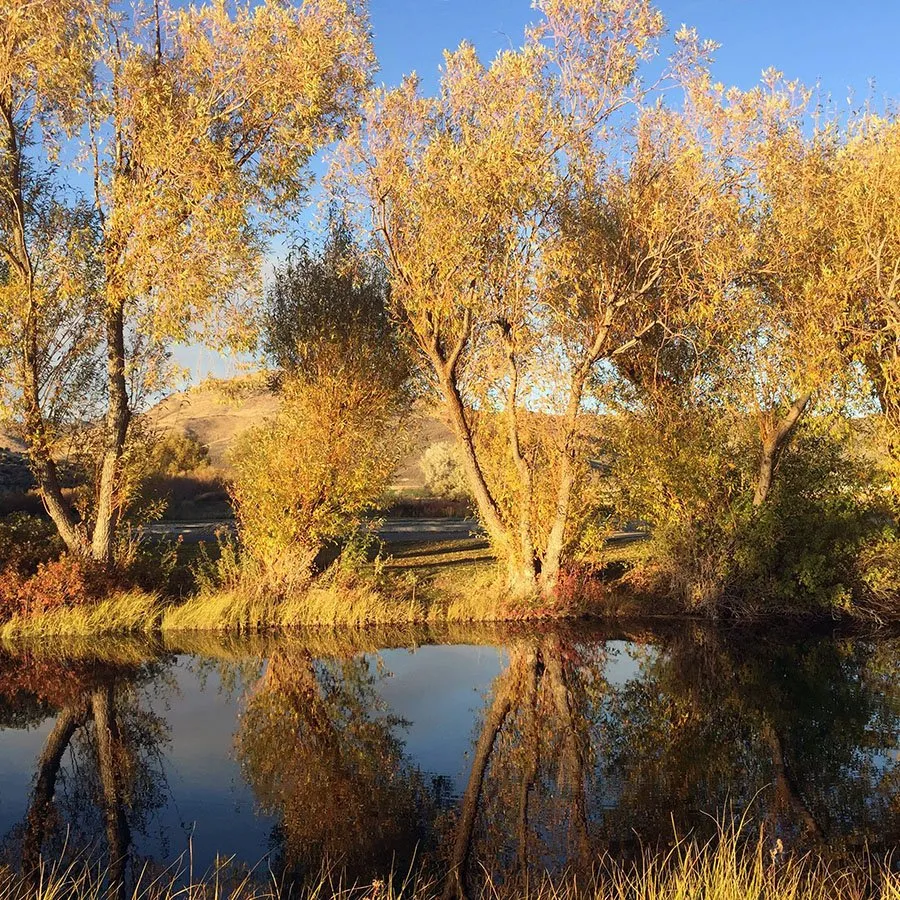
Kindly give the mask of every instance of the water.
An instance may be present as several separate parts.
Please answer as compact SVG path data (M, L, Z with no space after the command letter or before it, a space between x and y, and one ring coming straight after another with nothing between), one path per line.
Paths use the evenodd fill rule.
M500 880L589 868L602 852L630 860L645 847L670 846L674 832L708 835L718 814L746 815L750 833L843 858L869 849L887 853L900 838L900 641L890 638L738 634L695 628L609 630L584 627L369 634L364 641L341 635L239 640L187 635L164 647L145 641L4 651L0 661L0 862L29 866L36 858L80 854L112 864L127 878L164 869L178 860L198 877L226 861L228 871L273 871L286 882L310 878L328 861L354 879L372 880L415 862L439 876L455 865L471 881L487 870Z

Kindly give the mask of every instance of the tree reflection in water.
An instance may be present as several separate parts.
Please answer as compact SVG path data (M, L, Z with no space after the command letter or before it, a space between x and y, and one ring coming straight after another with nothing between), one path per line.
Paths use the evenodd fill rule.
M399 732L404 722L388 713L377 691L378 666L364 654L316 661L307 649L294 648L273 653L260 680L249 694L236 739L242 771L255 792L263 811L280 817L276 846L285 876L292 878L315 877L327 863L352 878L387 877L392 869L405 870L427 843L425 824L431 804L430 791L414 766L404 755Z
M614 633L582 628L524 630L505 641L505 663L486 693L473 733L459 798L446 789L453 772L425 775L405 748L403 710L392 710L382 697L383 663L378 654L358 652L352 644L317 649L294 639L273 641L266 649L267 663L246 691L235 737L236 758L263 814L276 817L271 864L286 886L317 877L326 864L353 880L370 881L415 865L440 880L446 899L474 894L487 871L503 889L514 889L545 874L583 876L606 854L619 859L637 858L643 848L669 847L677 831L704 839L715 831L715 814L748 815L748 837L845 858L867 847L882 854L900 839L898 642L888 640L820 639L781 640L698 628ZM28 815L6 844L17 848L26 871L35 872L40 854L58 854L68 827L72 847L84 846L101 833L115 884L127 885L132 833L163 800L159 761L167 726L142 704L137 686L164 670L163 664L61 664L25 658L0 660L0 723L20 728L55 716L36 766Z
M708 814L732 805L736 813L750 807L753 821L786 843L844 853L868 846L877 851L891 849L898 835L896 754L900 724L900 694L897 681L898 647L895 641L823 640L776 641L752 635L726 636L710 630L674 637L645 659L640 675L611 696L605 720L606 767L622 784L607 818L607 832L636 828L646 841L671 835L671 822L662 822L661 809L683 828L707 829Z
M747 815L748 835L804 850L812 846L837 858L867 847L888 852L899 836L896 754L900 719L900 695L895 685L897 645L850 641L806 640L793 644L701 631L677 634L643 649L636 674L616 686L607 681L608 645L561 633L511 644L509 665L495 683L475 738L468 784L450 834L452 845L444 897L469 894L485 870L509 888L548 872L576 876L588 873L604 854L634 860L644 847L670 847L677 832L707 839L716 829L716 814Z
M33 786L24 822L9 835L4 844L10 856L20 859L23 873L35 884L39 878L41 859L57 860L67 851L72 856L99 851L113 897L127 894L132 849L132 828L141 826L150 812L164 802L160 753L167 736L165 721L142 707L136 686L160 675L160 665L67 662L27 655L16 658L0 657L0 725L36 725L51 716L55 720L37 760Z

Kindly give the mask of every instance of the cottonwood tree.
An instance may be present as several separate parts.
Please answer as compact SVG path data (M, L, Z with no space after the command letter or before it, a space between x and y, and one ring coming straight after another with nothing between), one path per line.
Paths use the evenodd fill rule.
M664 307L656 290L664 269L677 268L679 254L692 251L691 238L705 190L684 191L680 169L697 159L697 145L651 140L651 111L636 140L631 138L638 103L648 92L640 77L641 64L654 55L663 24L659 12L643 0L549 0L536 4L544 18L527 32L522 50L503 52L485 66L469 44L447 54L438 95L423 97L413 76L396 89L372 94L364 126L347 141L345 175L372 212L399 317L422 353L456 435L480 517L506 567L509 587L516 592L552 594L578 529L576 522L586 467L584 440L588 385L601 363L657 324Z
M5 17L2 37L7 49L3 88L9 113L3 118L8 149L4 162L11 214L4 218L4 230L12 235L27 234L26 189L21 179L24 149L46 111L56 112L59 123L73 125L71 109L84 109L83 160L93 176L92 208L103 284L97 297L105 362L104 447L98 463L92 521L80 521L61 493L47 438L45 399L37 389L25 400L26 433L46 506L71 551L110 562L118 513L117 488L136 395L129 383L138 377L151 388L172 342L213 335L238 340L245 334L239 299L254 293L267 223L275 213L287 213L303 197L310 178L306 165L313 153L340 135L367 84L372 61L366 18L356 2L312 0L296 6L275 2L229 6L222 2L179 10L156 4L149 16L141 9L116 10L100 0L78 4L26 3L21 17ZM11 267L2 317L40 341L40 303L21 299L34 292L27 262ZM28 258L33 248L18 239L17 255ZM47 75L61 69L60 87ZM82 55L68 52L70 42Z

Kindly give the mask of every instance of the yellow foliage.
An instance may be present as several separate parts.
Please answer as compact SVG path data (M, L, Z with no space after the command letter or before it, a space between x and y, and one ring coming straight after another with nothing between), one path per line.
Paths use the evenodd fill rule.
M262 249L274 223L295 211L309 184L308 162L320 148L338 138L356 113L359 95L367 87L373 62L366 14L357 0L307 0L298 4L220 0L179 10L164 2L121 9L104 0L2 0L0 14L0 250L5 258L0 287L0 353L12 357L3 379L4 394L24 415L26 433L43 500L70 550L110 563L125 448L135 404L167 383L171 342L201 338L247 348L255 336L251 302L259 291ZM60 405L67 418L105 418L102 450L96 468L96 515L91 534L61 493L52 444ZM60 207L44 170L56 157L58 138L71 134L76 165L90 167L94 195L77 222L53 230L45 211ZM30 142L44 151L26 157Z
M312 381L299 376L284 382L282 408L274 420L245 434L233 454L235 470L233 489L241 541L251 557L263 565L276 584L306 579L314 559L324 544L353 536L361 524L361 515L381 496L398 461L401 446L397 397L391 387L349 369L336 367L322 372Z

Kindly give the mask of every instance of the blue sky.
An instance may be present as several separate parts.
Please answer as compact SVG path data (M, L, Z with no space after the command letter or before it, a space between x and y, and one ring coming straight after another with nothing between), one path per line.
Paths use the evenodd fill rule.
M713 70L718 81L746 89L757 82L763 69L774 67L810 85L818 83L837 105L845 104L851 95L858 102L873 93L877 100L900 97L900 0L657 0L672 31L684 23L721 45ZM486 60L502 48L520 45L524 26L536 16L529 0L368 0L380 70L375 81L393 87L408 72L417 71L427 91L435 88L444 48L455 48L463 39L473 42ZM181 364L191 369L194 379L210 373L220 376L236 373L234 362L198 348L183 348L176 354Z
M673 30L683 23L697 28L701 35L722 45L715 68L720 80L746 89L758 80L761 71L771 65L808 83L818 81L838 99L845 97L848 86L860 93L868 92L868 79L874 77L880 92L900 97L900 0L692 0L663 0L657 3ZM501 47L520 44L523 26L536 16L528 0L370 0L370 12L381 69L378 80L395 85L406 71L416 70L428 87L433 85L442 50L468 38L489 58Z

